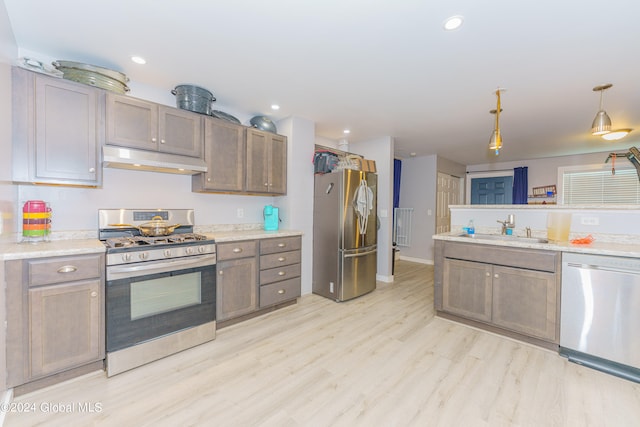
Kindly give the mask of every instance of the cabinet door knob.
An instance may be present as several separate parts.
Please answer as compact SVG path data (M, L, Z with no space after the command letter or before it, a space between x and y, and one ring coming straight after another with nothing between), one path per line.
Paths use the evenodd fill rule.
M97 297L98 293L96 291L92 291L90 294L91 297L93 298Z
M287 259L284 257L279 257L278 260L279 262L283 262Z
M155 143L156 141L157 143L157 140L154 136L151 140L151 142Z
M280 276L282 276L286 275L286 272L285 271L282 271L278 272L279 277Z
M267 187L268 185L267 181L266 183L265 181L264 186Z
M488 272L486 272L486 277L490 277L491 274Z
M244 250L241 248L234 248L233 251L235 253L240 253Z
M160 142L162 143L160 144L165 144L165 140L163 139L162 138Z
M499 274L495 273L497 274L494 274L494 278L499 278Z
M71 273L77 271L77 267L72 265L67 265L60 267L57 271L57 272L62 274L67 273Z
M90 174L91 173L94 173L95 171L95 167L94 169L93 167L89 169Z
M211 182L211 178L207 178L207 182Z
M219 275L223 275L223 271L221 269L219 272Z
M278 290L278 294L284 294L287 292L283 289L279 289L281 290Z

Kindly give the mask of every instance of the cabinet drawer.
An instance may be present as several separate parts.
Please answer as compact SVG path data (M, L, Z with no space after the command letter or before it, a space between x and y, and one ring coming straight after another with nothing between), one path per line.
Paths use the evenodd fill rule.
M293 264L295 265L284 266L276 268L265 270L260 271L260 284L263 285L274 282L295 277L299 277L301 273L301 264Z
M262 255L260 258L260 269L262 270L279 267L280 266L295 264L300 263L301 259L301 253L298 249L297 251L284 252L266 255Z
M103 258L101 254L93 255L35 259L27 260L28 278L29 286L37 286L95 278L101 278L105 267Z
M299 250L301 247L301 237L297 236L292 237L276 238L270 238L264 239L260 241L260 255L282 252L287 251Z
M260 307L266 307L299 297L301 292L301 281L300 277L299 277L260 287Z
M257 251L257 246L256 241L239 241L235 242L221 243L216 244L217 260L226 260L250 257L255 256Z

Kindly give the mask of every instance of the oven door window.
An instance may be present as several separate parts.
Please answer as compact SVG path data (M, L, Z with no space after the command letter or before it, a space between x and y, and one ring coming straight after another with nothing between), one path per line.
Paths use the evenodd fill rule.
M174 271L106 281L106 313L107 351L119 350L158 337L215 320L215 293L216 279L215 265L191 268Z
M177 276L171 276L131 283L131 288L130 319L134 320L149 316L167 312L201 303L201 273L190 273Z

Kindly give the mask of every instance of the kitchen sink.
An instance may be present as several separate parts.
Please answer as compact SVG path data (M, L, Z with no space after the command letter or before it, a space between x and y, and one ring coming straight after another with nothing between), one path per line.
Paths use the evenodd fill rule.
M544 238L527 237L510 235L492 234L487 234L479 233L469 234L463 233L458 236L474 239L485 240L494 240L507 241L527 243L549 243L548 239Z

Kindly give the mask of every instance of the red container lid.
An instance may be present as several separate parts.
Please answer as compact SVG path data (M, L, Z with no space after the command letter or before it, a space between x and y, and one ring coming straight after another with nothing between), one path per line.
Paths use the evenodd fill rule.
M47 212L47 203L41 200L29 200L24 204L23 208L23 212Z

